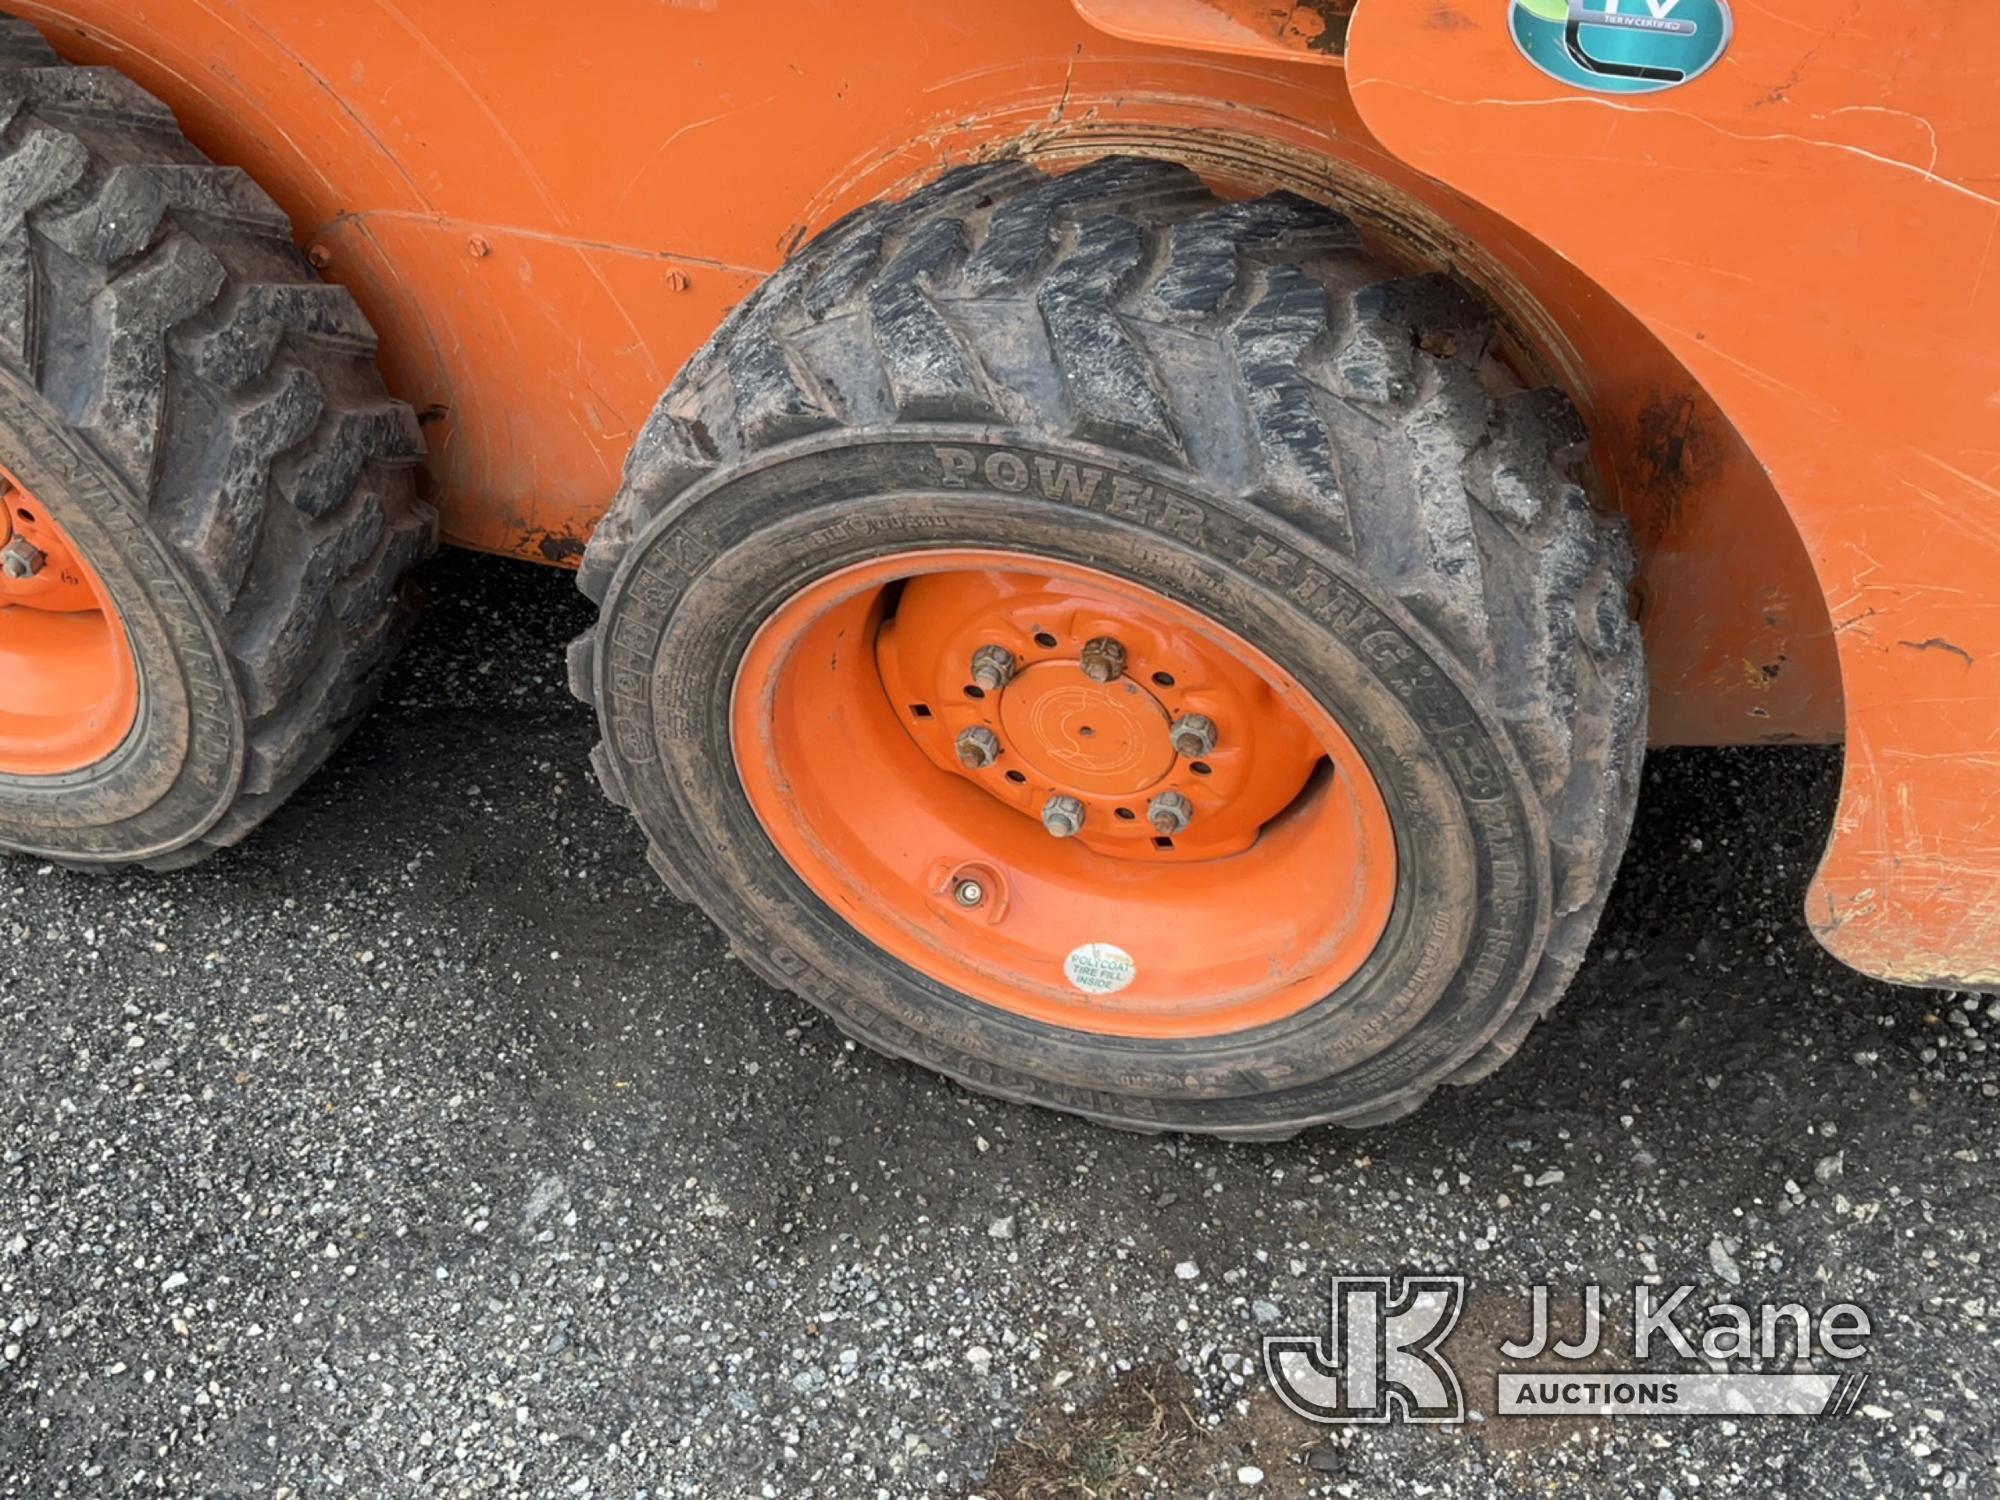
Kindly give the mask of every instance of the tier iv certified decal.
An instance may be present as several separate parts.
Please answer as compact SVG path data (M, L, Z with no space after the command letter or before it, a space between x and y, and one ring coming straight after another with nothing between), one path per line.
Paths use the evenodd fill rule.
M1511 0L1510 32L1524 55L1542 71L1563 82L1595 92L1622 94L1649 93L1674 87L1698 77L1720 59L1729 44L1733 23L1727 0Z
M1115 945L1098 942L1080 945L1068 954L1063 965L1065 975L1078 990L1095 995L1109 995L1125 989L1136 978L1136 965L1130 954Z

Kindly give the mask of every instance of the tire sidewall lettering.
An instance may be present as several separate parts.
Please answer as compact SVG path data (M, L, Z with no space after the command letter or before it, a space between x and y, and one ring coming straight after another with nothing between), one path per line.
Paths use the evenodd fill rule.
M1497 1031L1532 974L1549 921L1544 829L1519 759L1444 652L1389 600L1376 600L1337 555L1247 504L1188 492L1186 479L1081 446L909 431L793 442L701 481L636 538L606 596L595 686L610 754L648 836L689 883L717 896L711 908L735 939L859 1036L975 1085L1130 1124L1236 1124L1360 1114L1423 1078L1442 1076ZM1054 556L1083 545L1112 571L1197 605L1270 650L1363 741L1337 696L1360 693L1402 860L1429 884L1399 895L1390 933L1354 983L1296 1017L1242 1038L1208 1039L1200 1079L1186 1044L1074 1045L1072 1036L979 1007L888 960L831 916L778 858L737 785L728 739L728 686L750 634L783 594L854 560L925 547L993 544L1015 517L1024 539L1065 512L1075 519L1041 532ZM1315 628L1339 646L1338 689L1309 651L1273 649L1272 640L1307 641ZM1449 878L1424 862L1456 846L1469 866ZM1215 1051L1237 1055L1235 1082L1216 1085ZM774 573L783 557L798 561L791 577Z

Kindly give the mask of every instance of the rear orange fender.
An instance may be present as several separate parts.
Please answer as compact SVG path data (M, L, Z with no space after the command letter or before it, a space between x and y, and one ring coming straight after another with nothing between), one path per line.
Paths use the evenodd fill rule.
M1832 838L1807 901L1812 928L1835 955L1862 971L1909 984L2000 986L2000 99L1990 76L2000 53L2000 8L1887 0L1853 8L1796 0L1739 4L1732 46L1711 72L1669 92L1613 98L1574 92L1526 64L1513 45L1502 0L1363 0L1349 37L1348 80L1362 120L1390 152L1470 195L1559 252L1644 323L1700 381L1770 475L1800 531L1831 614L1845 696L1846 771Z

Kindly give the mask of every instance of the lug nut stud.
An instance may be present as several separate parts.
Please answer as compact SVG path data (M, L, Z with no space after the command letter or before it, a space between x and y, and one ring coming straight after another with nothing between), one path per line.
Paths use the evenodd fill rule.
M1002 691L1015 673L1015 657L1007 648L996 645L985 645L975 651L971 659L970 680L984 692L990 694Z
M1211 754L1217 742L1217 730L1213 721L1203 714L1188 714L1174 723L1170 732L1172 745L1177 755L1190 760Z
M982 769L991 765L1000 757L1002 747L996 735L987 727L980 725L967 728L958 735L955 744L956 752L961 764L970 769Z
M1082 803L1074 797L1059 794L1050 797L1043 807L1041 817L1043 825L1050 834L1060 839L1077 835L1083 824L1085 811Z
M1117 680L1125 671L1127 655L1122 643L1112 637L1096 637L1087 642L1080 653L1080 666L1085 675L1092 681L1103 684Z
M1191 821L1194 810L1188 799L1179 792L1169 790L1156 795L1148 805L1148 820L1155 833L1162 836L1173 836L1185 830Z
M24 537L15 537L0 552L0 572L10 579L26 579L40 572L45 562L45 555Z

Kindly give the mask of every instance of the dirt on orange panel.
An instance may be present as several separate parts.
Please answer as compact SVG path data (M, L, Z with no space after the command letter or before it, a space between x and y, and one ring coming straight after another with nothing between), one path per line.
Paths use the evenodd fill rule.
M1358 0L1075 0L1076 8L1086 19L1113 35L1156 44L1200 47L1255 57L1273 57L1291 60L1337 61L1345 50L1348 27Z

